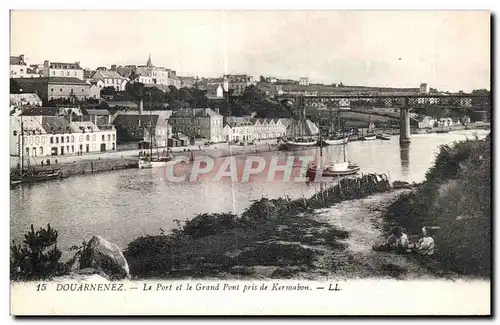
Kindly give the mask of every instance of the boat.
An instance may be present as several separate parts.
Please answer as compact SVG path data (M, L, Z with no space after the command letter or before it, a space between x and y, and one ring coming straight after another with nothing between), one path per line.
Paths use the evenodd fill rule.
M317 143L317 141L313 139L297 138L293 139L289 139L285 141L286 144L292 147L308 147L315 146Z
M334 177L347 176L357 174L360 170L360 166L347 162L340 162L336 163L326 164L322 170L322 176L327 177ZM318 169L316 165L312 165L308 167L307 174L308 178L313 178L317 175Z
M376 135L377 140L378 139L385 140L390 140L390 135L384 134L380 134Z
M168 146L167 148L166 155L160 156L158 149L158 146L156 147L157 153L156 157L153 156L153 136L150 136L153 134L152 129L152 125L150 120L149 138L150 138L149 145L149 154L143 156L139 156L138 165L137 165L139 169L146 169L162 167L166 166L168 162L172 160L173 158L169 152ZM151 121L151 111L150 109L150 119ZM151 96L149 100L151 101Z
M370 140L374 140L376 139L376 135L372 134L373 135L367 135L362 138L362 140L366 141Z
M45 169L39 170L32 168L25 171L22 171L19 175L19 171L12 174L10 179L10 183L11 189L21 184L35 183L44 181L62 179L63 177L62 173L59 168Z
M325 139L323 141L324 144L329 145L340 145L348 143L349 137L346 136L346 137L339 138Z
M321 171L323 177L336 177L352 175L357 174L360 170L360 166L347 160L346 157L346 148L347 142L342 143L343 151L343 157L342 161L331 162L324 165L324 167L319 167L314 164L310 164L307 169L306 175L309 179L313 179L316 177L317 173ZM323 150L320 145L320 155L319 164L322 165L323 155ZM322 139L319 140L322 141Z

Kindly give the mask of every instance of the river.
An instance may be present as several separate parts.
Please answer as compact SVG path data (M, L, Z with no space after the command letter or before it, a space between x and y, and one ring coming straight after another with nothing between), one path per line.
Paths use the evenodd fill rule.
M88 175L77 176L62 180L18 187L10 191L11 216L10 221L11 238L20 242L32 223L36 227L46 226L48 222L59 231L59 247L67 258L67 250L70 246L79 244L97 234L123 248L133 239L142 235L150 235L159 234L161 229L168 231L176 227L175 219L184 220L200 213L225 212L233 211L239 213L251 204L253 200L266 196L270 198L287 195L293 198L312 195L319 188L319 184L288 182L266 182L266 175L259 175L250 182L215 181L206 179L196 183L187 182L173 182L166 180L163 173L156 169L148 170L129 169L125 170ZM391 180L412 181L419 182L423 180L437 153L439 145L446 144L472 137L477 133L480 138L485 136L490 132L485 130L466 130L440 134L426 134L412 135L410 147L406 149L400 149L398 136L394 136L389 140L379 140L352 142L347 145L347 154L350 160L359 164L363 173L387 173ZM319 148L298 152L283 152L261 153L260 155L268 159L273 155L316 155ZM341 146L325 148L323 154L327 156L343 155ZM245 157L237 157L238 161Z

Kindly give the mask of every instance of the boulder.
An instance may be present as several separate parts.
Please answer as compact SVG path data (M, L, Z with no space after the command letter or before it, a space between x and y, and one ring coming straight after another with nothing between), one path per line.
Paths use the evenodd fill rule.
M87 245L80 258L80 269L90 268L102 271L104 273L111 279L117 279L130 278L129 266L122 252L118 246L106 240L99 236L94 236Z

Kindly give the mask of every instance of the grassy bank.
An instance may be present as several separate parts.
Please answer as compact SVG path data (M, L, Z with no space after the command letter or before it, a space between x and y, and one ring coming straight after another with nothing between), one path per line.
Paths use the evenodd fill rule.
M471 139L441 146L435 162L426 175L426 180L411 193L403 195L389 207L386 215L387 225L387 230L394 225L399 225L407 229L409 235L417 235L423 226L438 227L433 236L435 240L437 249L435 258L440 268L462 274L490 277L491 229L491 147L490 136L483 140Z
M201 214L186 222L179 222L179 227L170 234L162 234L137 238L129 244L124 254L129 264L131 274L137 278L160 277L166 278L244 275L248 276L285 278L312 271L315 267L313 262L322 256L325 250L342 252L346 245L339 241L349 236L348 232L333 227L326 223L315 220L310 213L315 209L330 206L341 201L360 198L375 193L387 191L390 187L388 181L382 177L375 179L376 175L367 175L362 178L354 179L343 179L339 185L329 187L308 198L293 200L289 198L268 199L264 198L255 202L239 216L230 213L214 214ZM330 259L326 268L334 270L338 261Z

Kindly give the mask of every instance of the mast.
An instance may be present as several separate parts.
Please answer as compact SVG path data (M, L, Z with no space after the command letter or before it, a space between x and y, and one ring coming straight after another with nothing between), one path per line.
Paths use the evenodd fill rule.
M152 113L151 106L152 102L151 93L151 89L149 92L150 102L149 101L150 122L150 132L149 130L150 136L150 159L151 161L153 150L152 131Z
M339 100L337 109L338 113L338 117L339 125L341 129L341 133L342 137L341 138L343 149L343 161L346 162L346 144L344 140L345 138L345 134L344 125L341 124L343 124L340 117L340 102Z
M21 179L22 179L24 168L24 130L22 110L21 108L21 146L20 150L21 166L20 175Z

